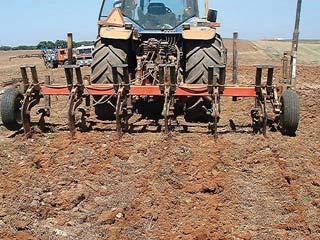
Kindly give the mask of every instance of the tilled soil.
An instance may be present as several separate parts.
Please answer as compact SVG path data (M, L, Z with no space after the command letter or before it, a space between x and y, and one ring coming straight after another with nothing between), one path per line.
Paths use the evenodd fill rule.
M188 132L177 128L168 136L143 121L135 123L133 133L118 137L113 123L97 123L91 132L77 133L73 140L68 133L62 98L53 99L53 105L56 109L50 121L50 131L46 133L36 131L32 139L26 139L21 133L13 134L1 128L0 133L0 239L38 240L55 239L93 239L191 239L196 240L219 239L291 239L320 239L320 98L320 71L318 66L299 66L299 82L297 88L301 101L301 124L296 137L288 137L273 129L266 138L259 134L252 134L250 114L254 100L241 99L234 103L229 99L223 99L222 118L219 124L219 137L217 141L208 133L206 125L189 124ZM240 66L240 82L253 81L255 69L250 66ZM281 71L277 68L277 77ZM60 68L55 74L61 74Z

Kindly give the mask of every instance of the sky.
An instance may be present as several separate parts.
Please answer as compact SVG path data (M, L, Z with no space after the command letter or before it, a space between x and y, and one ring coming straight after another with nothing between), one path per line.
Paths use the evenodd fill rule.
M0 0L1 5L0 24L0 45L7 45L11 46L22 45L34 45L43 40L47 40L66 39L66 32L73 32L76 41L85 40L95 40L97 33L97 20L102 0ZM223 37L228 38L232 37L233 32L238 31L241 39L291 38L294 26L296 4L296 0L211 0L210 7L219 10L219 17L218 21L222 23L222 27L219 31ZM301 37L308 39L320 39L320 0L303 0L303 5L301 23ZM199 0L202 7L204 0Z

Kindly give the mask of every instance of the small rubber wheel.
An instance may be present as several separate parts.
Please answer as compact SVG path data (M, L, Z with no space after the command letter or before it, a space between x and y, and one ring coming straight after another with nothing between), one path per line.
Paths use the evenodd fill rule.
M8 130L15 131L20 130L22 126L22 119L21 110L23 98L23 95L15 88L9 88L4 91L4 92L1 103L1 117L3 124Z
M281 98L281 108L280 121L280 125L284 134L291 136L295 135L299 125L300 117L300 111L299 98L296 92L292 90L288 90L286 91L285 91Z

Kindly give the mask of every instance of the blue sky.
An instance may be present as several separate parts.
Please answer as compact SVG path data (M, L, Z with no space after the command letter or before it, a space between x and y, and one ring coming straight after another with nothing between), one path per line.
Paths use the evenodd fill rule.
M73 32L76 40L95 40L97 32L96 22L102 0L1 0L0 28L0 45L7 45L36 44L42 40L49 40L64 39L67 32ZM293 29L296 4L296 0L211 0L211 6L219 10L219 19L222 23L222 28L220 31L224 37L231 37L233 31L239 31L241 38L248 39L278 38L291 38ZM301 24L301 38L307 38L320 39L320 0L303 0L303 8Z

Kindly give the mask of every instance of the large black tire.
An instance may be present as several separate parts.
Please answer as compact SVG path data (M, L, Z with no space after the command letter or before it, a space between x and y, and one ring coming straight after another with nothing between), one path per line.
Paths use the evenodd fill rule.
M296 92L292 90L288 90L283 93L283 94L281 98L281 108L280 121L280 125L284 134L291 136L295 135L299 125L300 117L300 109L299 98Z
M113 83L112 70L112 66L124 64L128 63L128 42L123 40L114 40L98 38L95 44L95 49L93 53L93 62L91 66L91 80L92 84L108 84ZM115 103L115 99L111 98L109 103L105 103L95 106L95 112L98 119L103 120L115 120L115 109L114 107ZM120 67L118 70L118 77L121 78L123 77L123 72ZM95 101L99 101L102 97L95 97Z
M3 124L8 130L12 131L16 131L21 129L22 125L22 121L21 108L23 99L23 95L15 88L9 88L4 91L4 92L1 103L1 117Z
M217 34L213 40L205 41L196 40L194 41L189 40L185 42L184 49L186 53L185 58L185 64L184 79L185 83L190 84L206 84L208 81L208 67L212 66L225 65L226 63L226 50L220 35ZM207 114L207 109L211 107L210 99L193 97L188 99L186 103L185 116L185 120L188 122L206 122L209 120L209 116Z

